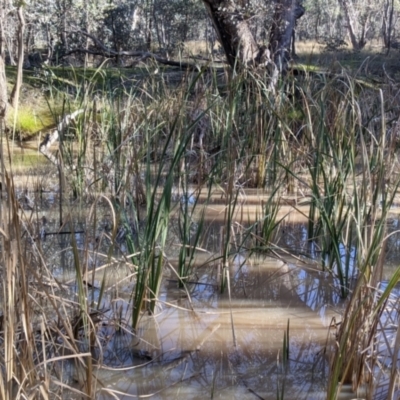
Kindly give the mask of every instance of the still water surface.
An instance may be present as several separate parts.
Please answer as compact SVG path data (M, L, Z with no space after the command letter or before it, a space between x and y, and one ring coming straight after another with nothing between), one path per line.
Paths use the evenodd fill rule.
M106 251L100 251L99 240L106 248L110 219L109 211L101 211L96 233L92 234L86 218L85 206L74 206L68 208L78 212L70 218L75 221L76 241L83 253L85 248L94 249L86 263L89 269L87 280L95 284L89 290L91 298L96 301L101 281L105 275L106 287L102 305L107 311L104 325L99 329L104 341L102 348L96 355L99 365L95 372L98 399L120 399L143 398L166 399L322 399L326 397L329 352L333 350L335 329L330 329L333 318L339 320L343 307L336 281L330 274L319 270L315 258L319 255L305 241L306 235L304 221L307 205L282 205L278 218L287 217L275 240L297 256L291 257L280 254L259 255L244 248L230 260L229 270L231 299L227 290L220 292L219 248L221 241L221 228L225 207L222 201L217 200L209 205L206 213L207 235L195 260L194 272L186 291L178 289L174 272L177 260L172 228L169 262L161 287L157 309L154 316L143 315L136 336L129 329L131 310L129 305L135 280L135 271L123 256L126 249L122 240L119 249L105 268ZM70 234L56 235L59 224L57 192L41 196L41 210L39 218L46 216L45 233L41 245L54 277L68 288L71 298L76 296ZM261 201L254 193L249 192L245 203L238 205L235 220L240 225L254 221L259 214ZM66 369L66 382L80 386L80 369L72 364ZM398 236L393 235L388 245L390 253L389 262L396 263L394 252L400 248ZM117 312L127 329L116 332L111 322ZM284 348L285 334L289 344Z

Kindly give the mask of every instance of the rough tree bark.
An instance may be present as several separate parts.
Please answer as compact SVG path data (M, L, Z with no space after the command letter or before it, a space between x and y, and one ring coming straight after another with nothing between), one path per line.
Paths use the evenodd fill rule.
M66 31L67 33L68 25L67 18L68 12L71 7L71 2L67 0L63 0L61 5L60 3L60 9L62 18L61 23L61 29L59 33L59 37L63 47L63 51L65 52L69 50L69 45L67 36Z
M296 20L304 14L304 9L302 5L302 0L276 0L275 5L275 10L270 33L270 44L268 49L264 46L259 46L251 31L247 20L241 10L243 0L203 0L216 31L227 58L228 62L231 66L243 67L247 68L256 67L262 64L270 64L274 66L271 78L272 86L276 83L279 76L284 75L287 70L290 57L290 46L292 34L296 24Z
M242 13L238 10L241 4L233 0L203 0L223 48L229 64L233 67L238 63L242 66L247 66L256 62L260 49L253 36L250 30L247 22Z
M294 0L281 0L276 3L275 12L270 33L270 49L274 63L280 73L285 73L290 59L290 46L297 19L304 15L304 9L298 1Z

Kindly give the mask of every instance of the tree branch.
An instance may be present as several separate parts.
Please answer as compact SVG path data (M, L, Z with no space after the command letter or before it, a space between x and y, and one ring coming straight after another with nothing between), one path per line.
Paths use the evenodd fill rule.
M79 48L69 51L62 56L64 57L76 53L90 54L102 56L110 58L115 58L123 56L130 57L138 57L140 58L133 63L135 63L146 60L150 58L161 64L178 67L184 69L189 69L200 70L201 66L197 64L190 63L177 61L168 60L153 53L144 51L115 51L106 47L99 39L92 35L82 30L75 31L91 39L94 43L100 50L94 50Z

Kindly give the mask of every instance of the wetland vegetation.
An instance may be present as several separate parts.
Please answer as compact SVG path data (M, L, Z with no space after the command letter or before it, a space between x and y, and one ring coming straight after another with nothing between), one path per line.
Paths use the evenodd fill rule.
M67 62L24 70L20 98L1 125L0 274L0 399L128 399L132 398L181 399L225 398L230 399L393 399L398 397L399 309L399 261L400 109L397 55L386 55L367 45L355 53L348 51L327 52L316 42L298 42L296 62L270 61L247 69L239 62L211 52L207 61L181 51L181 63L153 54L122 69L122 55L132 61L133 55L114 50L100 56L91 60L95 66L73 67ZM9 94L18 78L18 68L6 67ZM206 0L218 23L217 1ZM257 64L265 49L257 46ZM281 66L278 78L272 64ZM80 32L96 42L96 36Z
M155 397L184 396L244 396L307 398L335 398L340 383L350 383L355 373L361 385L387 384L381 359L393 352L390 336L397 317L387 310L397 304L392 292L396 290L399 270L383 277L386 253L397 246L397 195L398 183L396 95L384 81L379 86L345 71L336 75L305 70L273 95L258 76L242 73L227 77L223 70L182 73L167 68L156 73L150 69L114 78L104 69L83 71L59 70L61 76L76 75L72 92L65 95L65 87L54 78L46 95L52 112L55 120L80 108L84 112L59 136L59 165L54 165L38 152L41 136L26 140L3 137L3 199L2 214L3 316L3 347L12 350L11 381L3 381L3 390L16 396L82 396L103 398L154 393ZM298 374L309 376L304 387L297 382ZM384 376L374 380L379 370Z

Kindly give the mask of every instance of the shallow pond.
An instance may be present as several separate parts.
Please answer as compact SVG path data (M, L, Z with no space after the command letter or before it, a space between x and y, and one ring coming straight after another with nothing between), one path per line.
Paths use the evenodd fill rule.
M79 206L70 208L76 213L75 233L75 240L84 255L86 248L93 249L87 263L89 270L85 281L92 283L88 289L90 299L98 300L102 278L106 282L101 307L106 310L98 333L104 344L96 354L100 367L95 370L97 394L99 399L149 397L164 399L176 398L277 399L277 393L285 393L285 398L324 399L328 366L325 350L335 331L328 331L332 320L342 308L338 290L329 274L316 270L316 265L281 256L258 255L243 251L230 260L230 297L227 289L221 295L220 284L220 254L214 253L220 242L221 223L213 214L219 205L213 204L207 214L207 242L210 249L198 252L193 263L193 273L186 290L178 289L178 281L173 271L177 268L177 252L171 239L170 255L160 290L155 316L143 315L136 336L129 329L131 311L130 301L135 282L135 272L132 266L122 255L126 250L123 240L119 245L119 249L108 264L106 251L100 251L100 246L108 246L109 217L106 211L100 211L97 243L90 241L90 228L85 225L85 213L79 211ZM67 289L71 300L76 298L75 273L70 234L57 234L59 221L57 194L43 194L39 223L45 233L40 244L54 278ZM297 223L288 222L284 236L297 246L302 246L303 228ZM79 368L72 364L66 371L66 381L79 387ZM120 317L119 323L126 328L116 332L113 322L117 313ZM284 335L288 336L288 345L284 347ZM41 219L44 215L47 219L44 227ZM103 234L102 244L98 245L99 237ZM250 205L250 210L256 209L256 205ZM68 224L62 230L69 232Z
M139 334L143 339L139 345L151 355L154 361L146 366L119 374L100 374L101 383L110 388L134 395L147 395L154 394L156 398L199 398L224 398L228 399L255 398L275 399L278 393L284 390L286 398L323 399L327 366L325 357L322 352L328 338L328 330L334 310L330 306L334 296L327 285L327 293L319 284L313 285L314 277L307 274L301 276L296 268L291 272L288 266L271 259L259 260L250 266L242 267L241 275L232 285L232 298L230 302L227 294L220 295L217 287L201 283L191 285L190 299L178 299L173 287L167 282L162 289L160 308L154 318L147 317L142 320ZM284 334L287 330L289 322L289 360L285 362L283 356ZM200 280L209 281L199 270ZM107 398L105 390L101 390L102 398Z
M317 261L318 253L306 240L307 199L289 199L283 200L276 218L286 218L273 238L285 252L271 251L263 254L243 245L241 235L259 216L266 195L261 192L244 190L233 214L233 226L237 227L231 238L232 255L229 264L230 283L221 295L221 246L227 202L222 191L217 191L205 212L205 230L193 263L193 272L185 289L179 289L176 274L179 245L177 222L172 218L166 257L167 261L154 316L143 315L136 333L130 329L132 293L135 285L135 269L132 265L123 237L110 255L107 251L110 245L112 214L106 202L99 202L96 227L90 225L94 218L88 219L90 206L77 202L63 205L64 226L60 235L59 195L57 189L39 194L25 187L27 179L18 193L21 199L34 199L34 207L26 206L24 218L36 226L35 244L42 249L48 268L58 284L62 285L71 301L76 299L74 256L71 246L71 226L86 269L85 280L90 301L98 301L103 279L104 285L100 307L104 312L98 327L98 336L101 344L94 352L97 365L94 370L97 399L153 398L158 399L200 399L209 398L232 399L324 399L326 395L329 356L336 331L331 321L339 320L343 307L337 282L329 273L321 271ZM63 368L67 384L81 388L82 372L76 364L68 362ZM399 259L400 243L397 235L392 235L388 243L389 262L393 264ZM392 229L397 230L399 220L393 217Z

